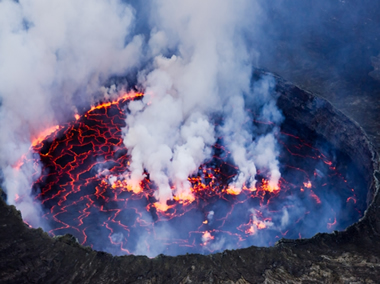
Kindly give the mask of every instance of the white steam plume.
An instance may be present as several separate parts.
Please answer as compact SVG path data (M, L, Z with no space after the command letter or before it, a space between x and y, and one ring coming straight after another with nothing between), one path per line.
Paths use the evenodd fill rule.
M42 225L37 219L39 207L33 203L30 193L31 186L38 175L32 176L33 167L27 164L18 169L17 164L23 155L28 155L32 140L42 131L72 117L77 108L99 100L99 94L106 90L101 86L110 76L123 75L147 62L152 63L138 74L138 80L146 92L143 100L130 103L124 142L132 156L128 177L130 185L137 186L143 177L144 168L150 173L150 178L160 187L155 196L163 203L175 194L183 199L190 198L188 176L197 171L200 164L211 156L213 143L221 135L240 171L233 185L239 189L244 185L254 185L256 168L267 169L274 185L278 182L279 176L275 137L276 128L258 137L250 123L252 117L244 110L248 103L254 101L262 117L278 123L281 117L270 94L272 90L271 79L265 77L260 86L252 89L251 82L252 66L256 53L248 49L246 36L254 27L259 8L256 1L241 0L235 1L189 1L149 1L151 12L150 17L152 28L147 42L133 31L136 22L134 11L130 6L120 1L95 0L73 1L21 0L17 2L8 0L0 2L0 95L1 99L0 118L0 164L3 174L3 187L6 191L9 203L17 205L24 217L36 226ZM213 120L216 114L224 117L223 125L216 127ZM172 192L172 185L177 189Z
M155 197L163 204L174 195L185 198L190 195L188 176L197 171L200 164L211 155L211 148L218 135L222 135L240 172L234 185L240 189L246 183L253 185L257 166L268 170L271 177L271 185L276 186L280 177L277 160L276 144L272 131L254 142L251 127L245 124L250 117L245 110L245 97L262 96L265 117L279 113L271 101L275 101L270 95L271 88L267 88L266 93L254 92L250 86L253 60L250 56L244 35L247 28L252 27L255 19L254 14L258 9L256 2L243 0L235 1L179 1L169 0L167 1L153 1L152 16L153 27L149 42L149 52L155 58L152 68L140 72L139 80L145 91L145 98L141 101L132 102L129 107L131 112L127 119L124 142L132 156L130 170L127 178L132 186L137 186L143 177L144 168L148 171L151 179L159 186ZM219 128L215 127L211 118L217 113L222 114L225 119L224 125ZM175 192L170 188L175 185Z
M268 174L270 179L269 185L272 190L277 189L278 183L281 175L279 169L277 142L275 136L278 131L278 125L282 122L283 117L276 105L276 97L273 96L275 83L273 77L267 76L256 82L254 86L245 102L243 96L231 96L229 102L224 109L224 114L226 118L226 122L219 130L225 138L225 142L230 150L235 163L239 168L239 173L233 185L236 193L244 186L254 189L256 170L257 167ZM249 105L257 115L256 119L263 122L269 122L274 123L273 129L267 130L263 134L259 133L252 125L252 117L245 110L245 105Z
M22 156L27 154L32 141L41 131L58 123L65 119L70 119L75 111L75 106L87 105L94 100L93 96L106 79L113 75L123 74L130 68L139 63L140 51L142 40L140 36L131 36L131 30L134 19L134 10L119 1L88 0L82 1L69 0L61 1L39 0L30 0L10 1L0 1L0 94L1 98L0 119L0 166L3 172L3 187L6 191L9 203L14 204L18 199L17 206L22 212L23 217L32 222L37 226L41 225L38 220L38 206L33 204L30 195L30 188L34 177L31 176L32 168L27 165L18 170L15 166Z

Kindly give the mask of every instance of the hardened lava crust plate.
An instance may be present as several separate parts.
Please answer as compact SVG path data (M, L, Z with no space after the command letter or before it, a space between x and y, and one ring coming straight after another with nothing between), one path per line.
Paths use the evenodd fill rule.
M252 247L208 255L183 255L175 257L160 255L153 259L142 256L127 256L117 257L81 246L69 235L53 239L40 229L30 229L23 223L19 212L0 199L0 283L241 283L312 283L316 282L333 283L377 283L380 275L380 199L379 195L380 179L379 157L360 126L331 105L328 101L313 95L275 76L277 82L278 104L286 117L294 120L322 136L338 149L350 156L367 182L367 202L368 206L363 218L343 231L330 233L320 233L309 239L293 240L282 239L273 247L266 248ZM257 78L266 72L257 70L254 74Z

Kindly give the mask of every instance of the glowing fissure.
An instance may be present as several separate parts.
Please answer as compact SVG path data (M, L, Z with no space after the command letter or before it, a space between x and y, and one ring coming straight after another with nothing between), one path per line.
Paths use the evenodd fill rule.
M35 202L40 203L47 210L43 217L50 226L49 234L56 235L70 233L77 237L81 244L118 255L123 254L144 254L152 256L162 253L173 255L189 252L207 253L253 245L270 245L283 236L294 238L311 236L318 231L330 231L344 227L354 219L358 219L362 214L354 189L348 185L345 176L337 171L335 163L325 154L305 141L292 134L279 133L277 139L285 150L283 160L287 162L282 167L282 176L276 188L271 187L266 172L257 172L255 187L243 185L241 189L234 188L234 181L240 170L234 164L229 150L224 146L223 137L219 137L212 147L212 157L199 166L198 171L187 179L191 186L191 194L176 196L173 182L174 199L158 203L155 194L158 186L149 179L149 171L141 182L130 184L128 175L131 157L124 145L122 129L125 125L127 106L130 102L141 99L142 95L131 93L116 101L101 104L65 125L58 127L45 138L39 137L32 151L40 155L34 160L23 160L24 165L36 163L40 160L43 165L42 174L33 187ZM269 122L255 120L247 123L264 124ZM332 194L336 200L334 204L328 201ZM331 191L340 188L338 197ZM24 197L18 195L16 203ZM347 217L347 210L353 216Z

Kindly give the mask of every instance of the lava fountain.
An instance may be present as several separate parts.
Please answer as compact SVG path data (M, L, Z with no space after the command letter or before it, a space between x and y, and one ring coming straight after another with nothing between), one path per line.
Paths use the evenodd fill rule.
M129 93L114 101L99 104L81 115L76 115L72 121L45 131L34 141L31 149L34 159L22 161L17 167L21 167L26 163L34 163L37 176L42 163L42 172L32 188L36 203L41 203L45 211L43 217L50 228L48 232L53 236L69 233L76 237L82 245L117 255L130 254L143 254L154 256L160 253L175 255L187 253L212 253L228 249L244 248L252 245L271 246L281 238L308 238L319 232L330 232L343 229L363 216L366 203L365 181L358 175L358 171L349 157L313 131L290 118L286 118L276 138L281 148L279 157L281 176L278 187L270 187L268 176L263 171L257 173L255 186L246 185L240 190L231 185L239 170L233 163L229 150L224 146L223 137L219 137L213 147L213 157L198 167L198 172L188 177L192 194L188 196L175 196L163 205L155 200L154 193L157 187L149 178L148 171L138 187L130 185L124 178L130 163L130 157L123 143L122 129L125 123L129 101L142 99L143 93ZM245 122L260 127L271 127L271 122L254 120ZM220 119L214 123L223 123Z

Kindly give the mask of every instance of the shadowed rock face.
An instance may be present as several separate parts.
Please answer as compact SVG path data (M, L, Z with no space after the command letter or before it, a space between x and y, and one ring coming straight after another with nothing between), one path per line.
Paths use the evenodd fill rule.
M331 234L318 234L311 239L293 240L280 240L274 247L266 248L253 247L225 252L212 255L187 255L171 257L161 255L153 259L141 256L130 256L116 257L81 246L69 235L53 239L40 229L30 229L23 223L19 212L12 206L7 205L0 199L0 283L255 283L259 282L274 283L312 283L317 281L335 283L358 282L377 283L380 270L380 198L378 193L380 176L379 159L373 147L361 127L332 106L328 101L304 91L276 76L277 83L278 104L286 117L293 119L314 131L350 157L362 171L368 187L367 202L369 206L364 216L361 220L344 231ZM263 76L264 71L255 71L255 77Z

